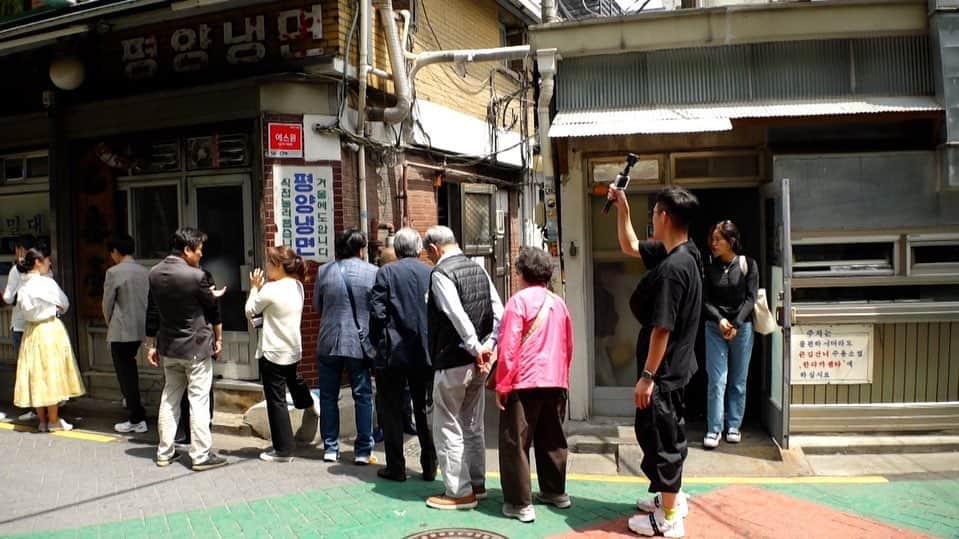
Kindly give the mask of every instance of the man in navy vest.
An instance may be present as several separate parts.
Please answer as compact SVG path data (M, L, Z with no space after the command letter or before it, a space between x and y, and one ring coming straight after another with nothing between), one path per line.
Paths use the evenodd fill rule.
M502 303L488 274L481 266L464 255L457 243L452 230L443 226L434 226L427 231L423 242L428 256L435 265L431 277L427 304L430 354L435 374L433 396L434 405L433 424L436 450L445 485L445 493L427 499L427 505L437 509L470 509L476 507L478 499L486 498L485 477L484 388L503 310Z

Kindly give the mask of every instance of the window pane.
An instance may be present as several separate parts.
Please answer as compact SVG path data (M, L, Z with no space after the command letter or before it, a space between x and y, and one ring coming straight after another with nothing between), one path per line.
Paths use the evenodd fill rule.
M493 243L491 233L491 195L486 193L464 193L463 200L463 243L466 248L492 248Z
M22 158L4 159L4 178L8 181L15 181L23 179L23 162Z
M169 240L179 225L178 193L175 185L136 188L132 190L134 211L134 234L138 257L148 259L157 259L165 257L170 251Z
M871 242L869 243L803 244L793 245L794 273L808 276L851 273L891 274L893 270L894 242Z
M237 185L198 188L195 192L197 208L202 208L198 213L198 227L209 236L203 247L203 257L200 265L212 274L217 288L227 286L227 293L219 299L224 331L246 331L247 323L244 312L246 296L242 289L242 280L245 276L240 267L246 263L246 257L242 187Z
M626 387L635 385L638 373L635 352L636 344L641 325L633 315L629 307L629 298L646 270L639 259L629 259L620 261L596 262L594 266L594 328L595 332L594 369L596 385L604 387Z
M49 160L47 156L42 156L40 157L32 157L27 160L27 177L30 178L46 177L49 173Z
M954 244L944 244L917 246L913 246L913 258L915 264L934 264L959 263L959 243Z

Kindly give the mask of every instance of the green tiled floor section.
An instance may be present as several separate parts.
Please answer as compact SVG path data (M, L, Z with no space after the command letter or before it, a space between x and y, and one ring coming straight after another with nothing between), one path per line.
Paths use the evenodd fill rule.
M636 497L646 492L645 484L571 481L568 486L575 503L572 509L564 511L537 505L537 521L533 524L523 524L500 515L501 494L498 481L489 481L490 498L473 511L438 511L425 507L425 498L441 490L441 482L425 483L412 479L404 483L379 482L324 489L210 509L165 515L56 532L40 532L16 537L39 539L173 537L227 538L242 537L265 538L401 538L419 531L449 527L470 527L497 532L513 539L546 537L632 514ZM906 527L940 537L959 538L959 480L942 480L860 485L842 484L764 485L767 489L860 515L893 525ZM689 485L686 491L695 496L722 487L711 485Z
M636 498L647 490L645 484L570 482L568 488L574 500L574 507L565 511L537 505L537 520L532 524L525 524L503 517L500 512L502 497L497 480L488 481L491 496L472 511L436 511L425 506L425 498L441 491L442 482L426 483L412 479L404 483L380 482L324 489L205 510L151 517L141 520L124 521L66 531L46 532L17 536L21 538L65 539L70 538L207 537L297 538L312 537L337 538L400 538L419 531L449 527L468 527L498 532L512 539L539 538L569 531L633 513ZM692 494L704 493L717 487L711 486L693 487L687 490Z

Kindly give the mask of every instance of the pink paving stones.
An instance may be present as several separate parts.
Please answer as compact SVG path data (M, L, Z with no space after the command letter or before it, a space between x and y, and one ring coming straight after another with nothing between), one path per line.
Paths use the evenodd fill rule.
M826 538L833 539L856 538L926 538L930 536L904 528L899 528L849 513L752 486L735 485L690 498L690 513L685 522L686 538ZM639 537L627 528L628 514L620 518L558 536L571 539Z

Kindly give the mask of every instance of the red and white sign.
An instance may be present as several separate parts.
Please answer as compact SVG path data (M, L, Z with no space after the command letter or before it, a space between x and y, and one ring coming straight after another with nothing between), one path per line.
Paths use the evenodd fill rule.
M268 144L267 157L278 158L303 158L303 129L302 124L294 123L268 123L268 136L269 140Z

